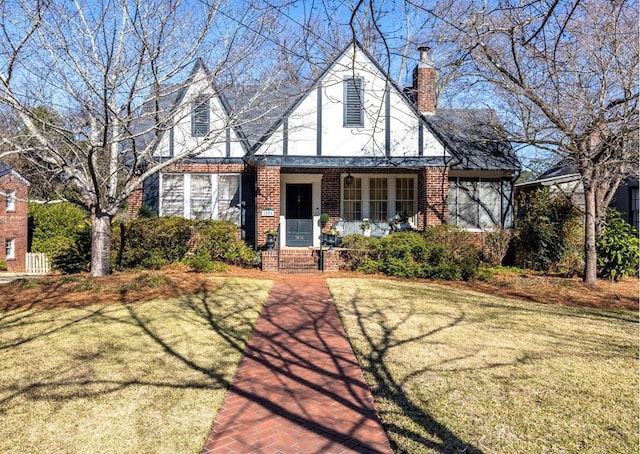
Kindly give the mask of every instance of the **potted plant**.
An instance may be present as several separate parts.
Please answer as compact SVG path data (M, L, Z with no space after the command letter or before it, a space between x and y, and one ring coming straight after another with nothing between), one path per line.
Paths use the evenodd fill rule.
M320 219L319 220L322 226L324 226L330 219L328 213L324 212L320 215Z
M363 232L363 235L366 235L367 233L371 228L371 224L369 220L365 218L360 226L360 228Z
M333 228L332 228L324 232L324 242L329 246L328 251L332 251L337 241L337 237L338 237L340 233L337 229Z
M275 244L276 239L277 235L277 230L273 229L268 229L264 231L265 236L266 234L266 239L267 251L272 251Z

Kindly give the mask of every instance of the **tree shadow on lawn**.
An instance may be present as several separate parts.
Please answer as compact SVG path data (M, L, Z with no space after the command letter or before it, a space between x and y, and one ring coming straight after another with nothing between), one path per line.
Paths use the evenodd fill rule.
M227 389L233 374L228 372L229 363L223 357L215 363L201 361L189 352L183 353L175 346L188 342L188 329L180 335L165 332L160 334L146 317L144 306L130 300L127 290L122 290L119 304L100 305L92 300L87 307L54 310L55 304L43 309L41 301L0 312L0 363L3 355L24 355L26 351L15 350L35 341L43 341L61 355L56 365L41 357L43 368L30 376L24 376L24 380L8 380L0 385L0 414L6 413L12 402L18 398L34 401L62 402L113 394L133 386L174 389ZM204 285L198 294L175 298L181 310L179 315L184 323L198 323L204 309L215 323L203 329L217 331L232 350L242 352L255 317L255 299L247 298L240 286L236 285L224 295L234 300L224 308L225 312L215 313L217 302L216 294L210 294ZM141 372L145 367L136 364L122 365L123 359L147 354L150 343L119 339L116 334L97 339L91 346L78 345L77 330L91 329L91 325L100 327L128 325L130 329L123 331L137 340L142 336L162 348L164 358L157 358L160 364L169 364L167 355L178 360L189 370L198 372L202 375L183 382L167 373L166 378L153 379ZM71 348L67 349L59 341L66 332L69 336ZM109 374L100 369L104 366L116 365L117 373ZM51 294L55 293L53 286L48 286ZM201 301L199 306L193 301ZM192 329L202 329L200 325Z
M396 340L396 331L412 317L414 311L408 311L394 324L389 323L383 313L378 310L364 314L359 308L358 302L364 302L366 298L357 296L348 301L351 310L355 316L359 334L364 340L369 353L361 351L359 355L366 360L361 364L364 373L373 377L375 383L372 392L377 401L391 401L401 412L401 416L408 418L416 425L425 429L432 438L427 438L422 434L405 426L400 422L392 422L393 417L383 418L384 429L389 433L392 446L395 452L410 452L398 444L398 439L404 438L420 446L424 446L436 452L447 453L459 452L481 454L483 450L461 438L418 405L406 394L405 387L413 378L429 370L429 368L418 369L405 376L402 380L395 379L387 360L392 349L429 338L441 332L455 327L465 320L465 315L462 311L447 323L418 335ZM373 331L381 329L382 335ZM459 357L452 360L460 360L465 358Z

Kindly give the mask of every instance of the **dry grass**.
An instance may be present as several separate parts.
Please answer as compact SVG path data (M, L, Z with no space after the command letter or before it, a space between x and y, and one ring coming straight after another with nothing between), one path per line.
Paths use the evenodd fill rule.
M133 304L126 298L108 304L55 308L55 301L41 301L48 309L44 310L40 304L31 307L23 304L0 313L0 452L149 452L183 453L200 451L242 354L246 341L267 297L270 284L266 281L243 279L214 279L203 287L201 293ZM127 291L166 285L165 281L147 277L129 281ZM82 285L81 292L95 291L96 282L79 281L68 285Z
M506 299L440 285L377 280L331 279L328 283L353 346L375 397L377 407L391 441L398 452L490 452L494 453L565 452L638 452L638 311L613 311L545 305Z

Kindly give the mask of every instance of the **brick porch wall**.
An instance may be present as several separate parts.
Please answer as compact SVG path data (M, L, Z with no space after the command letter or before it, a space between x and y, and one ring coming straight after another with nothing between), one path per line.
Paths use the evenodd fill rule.
M9 173L0 178L0 259L5 260L8 270L12 272L22 272L26 271L26 262L28 226L28 187L23 180L11 173ZM15 211L6 211L6 200L4 194L5 191L16 191ZM5 254L5 240L11 238L15 240L15 259L6 259Z
M280 219L280 166L259 166L257 170L257 198L256 202L257 222L257 230L256 245L260 246L265 244L266 240L265 230L270 229L277 230ZM266 208L272 208L275 212L275 216L262 216L262 211Z

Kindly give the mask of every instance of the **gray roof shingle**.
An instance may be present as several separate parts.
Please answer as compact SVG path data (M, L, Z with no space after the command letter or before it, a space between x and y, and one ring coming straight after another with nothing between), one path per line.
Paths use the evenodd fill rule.
M458 168L469 170L507 170L516 171L520 169L520 163L510 143L503 138L495 126L497 122L494 112L488 109L437 109L434 115L425 117L425 121L438 133L443 137L459 162L451 164Z

